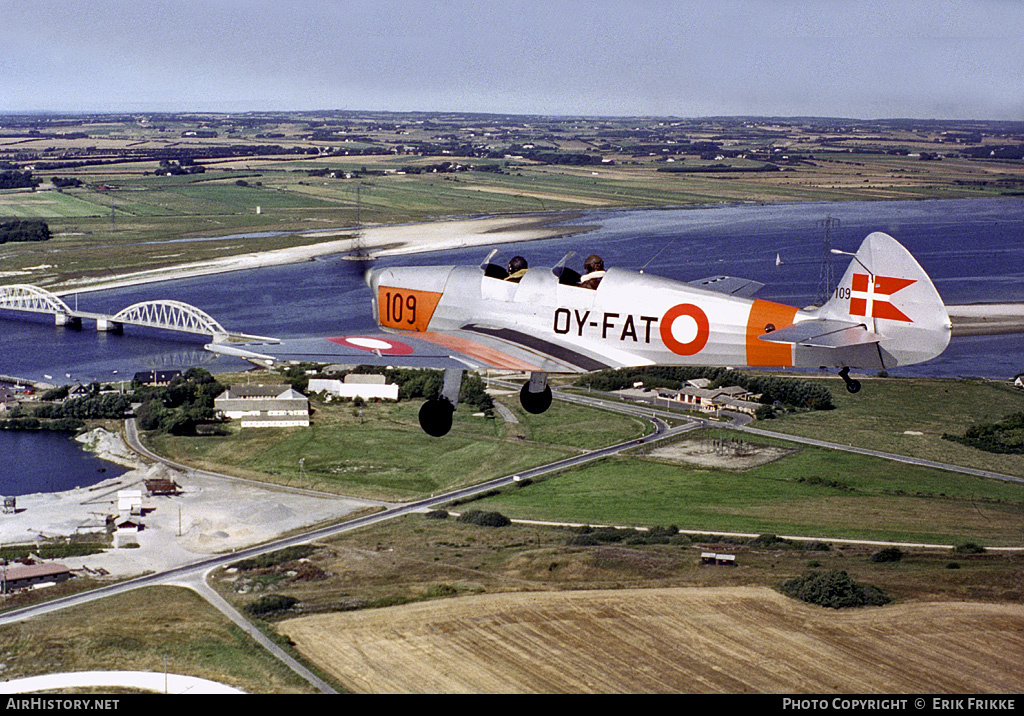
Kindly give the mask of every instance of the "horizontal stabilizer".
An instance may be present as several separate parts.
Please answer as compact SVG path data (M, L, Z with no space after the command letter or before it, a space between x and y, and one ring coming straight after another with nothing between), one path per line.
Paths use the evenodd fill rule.
M748 298L752 296L764 286L764 284L753 280L728 276L714 276L688 282L689 285L737 297Z
M863 324L831 319L817 319L804 321L759 336L760 340L775 343L797 344L803 346L830 348L842 348L879 342L882 336L867 330Z

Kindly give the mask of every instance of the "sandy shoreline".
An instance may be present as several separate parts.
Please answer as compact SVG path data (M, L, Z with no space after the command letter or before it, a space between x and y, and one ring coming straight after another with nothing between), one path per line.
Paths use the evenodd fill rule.
M979 304L946 306L953 326L952 335L957 336L1005 334L1024 332L1024 303L993 303L991 304Z
M213 554L239 549L272 539L283 533L342 518L354 512L383 504L375 501L332 495L287 491L272 485L218 477L195 470L181 470L157 463L149 465L127 446L121 435L99 429L89 432L84 441L98 456L134 469L92 485L59 492L18 495L16 511L0 520L0 544L27 544L84 533L106 533L106 516L119 514L118 491L139 489L146 495L145 480L171 479L181 487L178 496L143 496L143 516L131 516L144 526L139 532L130 531L128 542L139 546L132 549L116 548L123 536L116 537L111 548L99 554L71 557L60 561L75 570L119 578L181 566Z
M346 237L314 244L239 255L163 268L127 273L113 278L103 277L68 281L50 289L55 295L96 291L170 280L311 261L315 258L340 253L359 252L375 257L389 256L554 238L587 230L587 227L568 227L559 224L575 215L544 216L528 215L451 220L417 224L366 227L361 229L309 233L304 236L326 237L341 235Z

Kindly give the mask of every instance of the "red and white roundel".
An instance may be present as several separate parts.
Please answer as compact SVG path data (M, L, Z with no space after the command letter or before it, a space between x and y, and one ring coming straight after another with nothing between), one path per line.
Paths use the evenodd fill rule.
M667 310L660 323L660 332L662 340L666 347L677 355L691 356L700 352L706 345L710 334L708 318L702 309L692 304L679 304Z
M330 341L340 345L382 355L409 355L415 351L412 347L402 342L379 337L357 336L341 336L326 338Z

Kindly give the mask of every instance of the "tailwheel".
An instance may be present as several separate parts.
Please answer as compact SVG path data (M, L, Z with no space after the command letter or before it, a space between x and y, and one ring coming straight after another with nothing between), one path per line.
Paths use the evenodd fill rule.
M454 406L446 398L435 398L425 402L419 412L419 420L422 430L433 437L441 437L449 432L453 423Z
M849 377L849 367L843 367L838 374L844 381L847 389L852 395L860 391L861 387L861 383L857 380Z

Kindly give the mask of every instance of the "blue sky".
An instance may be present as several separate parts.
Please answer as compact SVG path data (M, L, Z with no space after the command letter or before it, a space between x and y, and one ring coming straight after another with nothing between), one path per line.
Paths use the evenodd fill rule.
M848 0L716 0L712 2L649 0L275 0L0 0L0 22L6 30L0 49L0 113L39 111L224 111L328 109L671 116L744 115L1024 119L1024 2L1013 0Z

